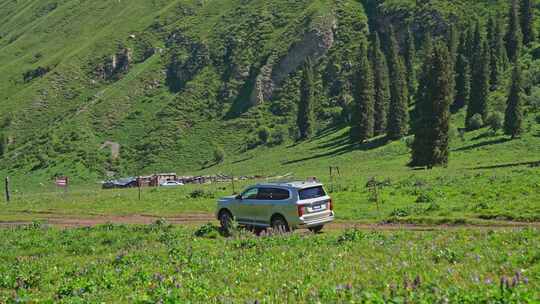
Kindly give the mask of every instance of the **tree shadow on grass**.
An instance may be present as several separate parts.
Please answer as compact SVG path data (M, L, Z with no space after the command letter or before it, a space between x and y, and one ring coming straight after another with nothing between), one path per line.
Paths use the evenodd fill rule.
M481 166L469 168L471 170L493 169L505 168L521 166L525 166L536 167L540 166L540 161L527 161L525 162L521 162L511 163L501 164L486 166Z
M348 134L345 134L332 139L317 148L318 149L323 149L329 147L336 147L337 143L341 143L341 146L335 149L329 151L294 160L291 160L282 162L282 165L294 164L310 160L318 159L326 157L334 157L338 156L357 150L365 151L375 149L385 145L388 141L386 137L380 137L370 141L360 144L351 142Z
M511 140L510 138L498 138L500 139L496 139L479 143L463 147L452 150L453 152L457 152L470 150L486 146L504 143Z

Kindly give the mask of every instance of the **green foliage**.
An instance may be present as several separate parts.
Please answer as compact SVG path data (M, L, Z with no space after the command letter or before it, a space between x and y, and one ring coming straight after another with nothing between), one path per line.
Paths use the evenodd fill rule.
M262 126L258 128L256 132L258 139L261 144L266 144L268 141L270 137L271 132L270 131L267 127L263 126Z
M388 48L388 60L390 88L390 99L387 132L387 136L392 140L400 139L407 134L409 126L408 101L408 95L407 82L405 74L405 67L402 59L399 55L399 46L396 40L394 29L390 29Z
M219 146L214 149L213 158L214 162L219 164L223 162L225 158L225 153L222 147Z
M484 121L487 117L488 109L489 75L489 67L490 55L489 46L487 41L483 35L480 23L477 23L474 36L474 50L472 62L471 84L469 104L467 109L466 128L471 130L471 126L467 124L472 116L479 113Z
M487 38L489 43L490 51L490 90L496 90L501 83L502 79L502 75L505 70L507 65L507 61L506 50L504 44L503 26L501 18L490 17L488 24L488 34Z
M506 35L505 37L507 54L510 62L514 62L519 56L521 51L523 40L523 36L520 22L519 13L519 0L511 0L511 4L509 8L508 17L508 22Z
M481 114L475 114L467 120L468 130L477 130L483 127L484 125L484 121Z
M520 24L523 37L523 44L528 45L536 40L535 21L535 14L534 9L535 11L534 5L535 6L534 0L520 0Z
M404 56L404 61L407 80L407 85L409 97L409 103L412 104L413 98L416 94L416 89L417 83L415 66L416 54L415 40L412 32L409 26L408 26L405 33L406 34L404 43L405 43L404 51L403 58Z
M372 36L370 56L371 54L371 61L373 65L375 101L374 102L374 135L381 135L386 132L387 124L388 110L390 95L388 68L385 56L381 49L380 41L378 33L376 31Z
M412 147L412 153L411 166L425 166L429 167L447 165L449 152L449 132L450 116L449 109L452 102L453 81L452 80L452 64L446 44L438 43L433 49L432 54L427 54L425 59L423 71L425 74L422 79L427 82L420 86L425 87L428 91L421 94L422 99L417 101L417 111L418 118L415 122L413 130L415 137Z
M513 70L512 83L508 96L507 105L505 113L504 124L504 128L505 134L509 135L513 139L517 136L519 136L522 132L523 117L521 105L521 95L522 91L521 86L521 71L519 63L515 61Z
M374 113L375 97L373 73L368 57L368 53L366 44L362 43L360 50L358 67L356 68L353 91L354 102L352 111L351 128L351 139L356 142L363 142L374 136Z
M471 87L470 86L471 82L470 71L470 67L469 63L467 59L463 54L459 54L457 58L456 65L455 70L456 68L456 78L455 82L456 86L455 91L455 100L452 106L453 113L469 104L470 92Z
M492 131L496 132L502 129L504 125L504 115L500 112L492 112L488 117L486 121L486 125L488 125Z
M300 100L298 108L297 120L297 124L299 131L299 139L303 140L307 139L311 137L313 133L314 125L313 111L314 103L314 79L312 62L309 58L304 65L302 72L302 81L300 85Z

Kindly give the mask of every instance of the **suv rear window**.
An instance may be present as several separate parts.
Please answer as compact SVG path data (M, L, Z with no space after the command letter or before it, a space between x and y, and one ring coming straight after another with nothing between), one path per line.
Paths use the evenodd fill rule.
M299 196L300 200L311 199L325 196L326 194L322 186L318 186L316 187L308 188L299 190Z

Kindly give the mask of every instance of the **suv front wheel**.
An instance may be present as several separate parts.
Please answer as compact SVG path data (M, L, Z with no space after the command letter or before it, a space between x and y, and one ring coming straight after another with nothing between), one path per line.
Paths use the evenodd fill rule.
M229 211L223 210L225 211L221 211L219 217L220 225L223 232L228 233L231 226L232 220L232 216Z
M290 228L286 220L280 215L277 215L273 217L271 221L271 225L274 232L279 232L281 233L290 232Z

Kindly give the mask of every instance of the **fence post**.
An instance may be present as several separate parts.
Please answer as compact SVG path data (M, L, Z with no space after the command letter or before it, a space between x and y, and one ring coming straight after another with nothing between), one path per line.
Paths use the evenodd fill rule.
M9 204L10 201L10 197L9 184L9 177L5 177L5 194L6 200Z

